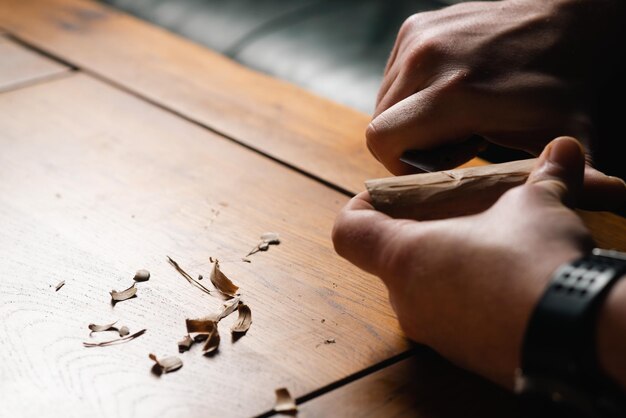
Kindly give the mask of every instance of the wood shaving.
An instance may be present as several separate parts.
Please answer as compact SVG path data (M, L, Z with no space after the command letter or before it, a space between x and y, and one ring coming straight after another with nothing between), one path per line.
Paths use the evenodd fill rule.
M276 401L274 411L279 412L293 413L297 412L297 406L293 398L289 392L287 388L280 388L275 390L276 397Z
M142 330L130 335L112 340L97 343L89 342L83 342L84 347L100 347L119 344L127 342L132 340L142 335L146 332L146 329L142 329Z
M239 315L237 321L232 325L231 330L232 333L246 333L250 327L252 322L251 309L246 304L240 303L238 306L238 311Z
M55 287L55 292L60 290L65 284L65 280L63 280L59 282Z
M216 316L216 321L219 321L224 318L228 316L232 313L237 309L240 302L240 298L236 297L235 297L222 305L222 309Z
M117 322L116 320L115 322L107 324L101 325L93 324L89 324L88 327L91 331L91 333L98 332L110 331L114 331L118 332L119 336L123 337L127 336L130 332L128 326L123 326L119 329L114 326Z
M182 353L189 350L192 345L193 345L194 341L191 337L190 335L185 335L182 340L181 339L178 343L179 352Z
M108 324L100 325L94 324L92 323L88 325L88 327L91 331L92 332L100 332L112 330L118 331L116 330L118 329L113 326L118 322L116 321L113 322Z
M186 325L187 331L189 335L194 334L203 334L207 335L213 332L217 325L217 322L211 318L202 318L198 319L186 319Z
M225 298L229 299L235 297L239 288L220 270L219 266L219 262L216 258L210 275L210 279L212 283L221 295Z
M168 256L168 260L171 265L191 284L197 287L203 291L204 292L211 295L213 293L212 292L198 281L192 277L185 271L182 269L178 263Z
M152 371L159 375L163 373L167 373L175 371L179 369L183 366L183 361L179 358L174 356L170 356L159 359L157 357L155 354L150 353L149 358L155 362L155 364Z
M208 337L203 349L204 354L211 354L215 352L218 348L221 340L218 330L217 323Z
M324 344L334 344L336 343L336 339L334 338L329 338L331 339L326 339L324 342Z
M276 245L280 244L279 234L274 232L269 232L262 234L260 238L261 242L249 252L246 256L247 257L256 253L260 251L267 251L270 245ZM246 260L244 256L244 261Z
M269 232L261 235L261 240L266 243L273 245L277 245L281 243L280 242L279 234L274 232Z
M195 334L194 339L197 342L206 340L203 350L206 355L215 351L216 351L219 346L220 340L217 323L213 318L201 318L199 319L187 319L186 322L187 331L189 335Z
M112 301L116 302L128 300L129 299L136 295L137 289L134 282L130 287L122 291L119 291L113 290L110 292L112 300Z
M150 274L148 270L144 269L139 269L136 273L133 279L137 282L141 282L148 281L150 277Z

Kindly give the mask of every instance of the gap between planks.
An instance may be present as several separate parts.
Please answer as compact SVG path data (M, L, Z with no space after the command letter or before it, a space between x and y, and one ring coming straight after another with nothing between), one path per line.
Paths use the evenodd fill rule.
M73 63L56 56L44 49L14 35L9 35L10 39L23 46L63 64L69 67L73 71L68 71L70 74L74 72L79 71L112 87L118 90L133 96L145 102L169 113L187 122L202 128L218 135L244 148L271 160L293 171L298 173L348 197L354 197L355 193L305 170L289 162L273 156L260 149L247 144L228 134L220 130L210 126L167 105L151 98L93 70L80 67Z
M317 398L330 392L341 388L356 381L409 358L416 354L420 348L428 351L428 348L424 346L418 346L396 355L359 371L306 394L299 397L295 398L295 402L299 406L307 402ZM268 418L280 414L282 414L272 409L254 417L257 418Z

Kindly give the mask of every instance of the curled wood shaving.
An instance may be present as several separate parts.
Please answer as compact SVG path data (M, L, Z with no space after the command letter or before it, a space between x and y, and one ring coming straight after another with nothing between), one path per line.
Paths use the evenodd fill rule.
M280 388L275 390L276 396L276 403L273 411L280 412L295 413L297 410L297 406L293 398L289 392L287 388Z
M274 232L269 232L262 234L260 238L261 242L248 253L246 257L256 253L260 251L267 251L270 245L276 245L280 244L279 234Z
M137 289L135 286L135 282L130 287L122 291L119 291L113 290L110 292L112 300L115 302L123 301L131 298L136 295Z
M65 280L63 280L59 282L55 287L55 292L61 289L65 284Z
M211 354L215 352L218 348L220 343L220 337L217 324L216 324L212 331L208 336L207 340L203 348L204 354Z
M194 342L190 335L185 335L182 340L181 339L178 343L179 352L182 353L185 351L188 351L193 344Z
M105 346L114 345L127 342L132 340L142 335L146 332L146 328L136 332L136 333L112 340L97 343L87 342L83 342L84 347L100 347Z
M208 294L212 294L212 292L198 281L192 277L185 271L182 269L178 263L168 256L168 260L171 265L191 284L197 287L204 292Z
M232 333L246 333L250 327L252 322L251 309L246 304L240 303L238 306L238 311L239 315L237 321L232 325L231 330Z
M125 337L130 333L128 326L123 326L119 329L114 326L117 322L117 321L111 323L102 325L93 324L89 324L88 327L91 331L91 333L98 332L110 331L114 331L118 332L120 337Z
M216 319L218 321L228 316L232 313L237 309L240 302L240 298L236 297L235 297L222 305L222 310L217 314Z
M220 270L219 266L219 262L216 258L210 275L210 279L212 283L221 295L225 298L229 299L235 297L239 288Z
M334 344L336 343L336 339L334 338L329 338L331 339L326 339L324 342L324 344Z
M101 332L111 330L113 330L118 331L116 330L118 329L113 326L118 322L116 321L113 322L108 324L100 325L94 324L92 323L88 325L88 327L91 331L92 332Z
M216 326L217 322L210 318L202 318L198 319L186 319L186 325L188 334L210 334Z
M196 334L193 339L197 342L207 340L203 348L204 353L207 354L214 352L219 347L220 339L217 323L213 318L203 318L199 319L187 319L186 322L187 330L189 335Z
M141 282L148 281L150 277L150 274L148 270L144 269L141 269L137 271L133 279L137 282Z
M183 361L179 358L174 356L170 356L159 359L157 357L155 354L150 353L149 358L155 362L153 369L153 371L157 374L167 373L175 371L179 369L183 366Z

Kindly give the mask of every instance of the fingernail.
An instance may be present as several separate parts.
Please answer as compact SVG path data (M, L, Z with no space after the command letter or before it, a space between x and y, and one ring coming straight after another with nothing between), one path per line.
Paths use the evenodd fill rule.
M584 151L581 144L576 139L569 137L560 137L551 142L544 151L546 154L546 160L556 164L563 165L563 163L574 160L584 154Z

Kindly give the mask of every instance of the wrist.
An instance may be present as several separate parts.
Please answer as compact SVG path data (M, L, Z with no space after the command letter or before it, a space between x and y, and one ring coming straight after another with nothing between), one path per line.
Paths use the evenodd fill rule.
M626 274L626 254L615 251L594 249L592 253L558 268L531 316L524 337L521 366L516 378L516 391L537 407L545 408L551 405L564 410L578 410L586 417L599 416L622 417L626 407L626 399L623 391L626 366L626 361L622 359L624 350L624 336L619 335L626 325L623 303L626 292L623 279Z

